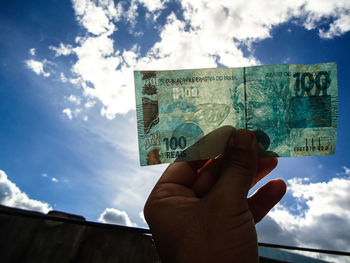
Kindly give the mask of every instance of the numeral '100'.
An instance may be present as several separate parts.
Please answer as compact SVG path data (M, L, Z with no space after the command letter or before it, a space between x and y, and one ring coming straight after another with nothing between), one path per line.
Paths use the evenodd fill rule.
M319 71L321 72L317 72L315 80L312 74L308 72L300 74L299 72L294 74L293 77L296 78L295 95L298 97L303 97L305 93L306 92L308 96L319 96L319 95L322 90L322 95L327 95L327 89L329 88L331 81L330 77L328 72L324 71ZM317 87L316 88L313 95L311 91L314 87L315 86Z
M163 141L165 142L166 146L166 150L169 150L169 147L171 150L175 150L179 147L180 149L184 149L186 147L187 141L186 143L186 138L183 136L178 137L180 138L172 137L171 137L169 141L169 138L164 138Z

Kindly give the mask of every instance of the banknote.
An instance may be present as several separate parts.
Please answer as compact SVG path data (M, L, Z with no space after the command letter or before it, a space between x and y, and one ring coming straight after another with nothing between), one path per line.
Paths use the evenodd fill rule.
M216 158L221 150L216 150L208 154L205 149L211 149L210 144L215 148L215 143L211 142L205 148L202 143L210 141L204 138L209 134L221 127L233 127L237 129L248 129L254 131L258 141L260 156L270 156L287 157L334 154L336 146L338 106L337 71L337 63L322 63L308 65L286 64L231 68L191 69L185 70L143 71L134 71L140 164L147 165L172 162L176 160L186 161L199 159Z

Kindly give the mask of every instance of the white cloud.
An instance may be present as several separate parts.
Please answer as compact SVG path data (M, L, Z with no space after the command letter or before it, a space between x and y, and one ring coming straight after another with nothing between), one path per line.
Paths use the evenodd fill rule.
M110 34L117 29L113 23L112 20L117 21L119 20L122 13L122 9L120 4L116 9L114 1L102 0L96 2L88 0L73 0L73 5L77 18L81 25L85 27L90 34L99 35L105 33Z
M107 32L108 31L112 31L112 33L115 29L115 28L113 24L109 22L108 18L104 13L102 8L90 3L84 15L81 19L81 23L88 29L88 31L96 35Z
M347 14L345 13L343 14L331 24L328 31L324 30L319 30L320 37L325 38L333 38L337 36L343 35L345 33L350 30L350 14Z
M123 52L123 58L119 54L114 52L113 43L114 41L106 35L100 35L100 36L81 39L78 46L73 50L79 59L73 66L72 70L81 80L79 83L83 89L85 96L99 99L104 106L102 114L110 118L114 118L116 113L125 113L134 107L135 102L133 84L133 74L131 66L126 63L131 63L135 60L133 56L134 50ZM120 66L120 70L115 69ZM93 87L89 84L93 84Z
M69 101L77 105L80 105L81 104L81 100L80 98L76 96L71 94L68 98L68 102Z
M85 11L86 10L88 5L90 1L88 0L75 0L77 1L73 1L73 5L76 15L80 16L84 15Z
M51 46L49 46L49 50L50 49L54 51L55 51L55 55L56 57L61 56L66 56L71 54L72 52L72 46L70 45L65 45L62 43L61 42L59 47Z
M58 183L59 181L57 178L53 177L51 179L53 182Z
M33 71L38 75L41 75L45 77L49 77L51 74L49 72L45 72L44 67L47 62L46 60L42 61L38 61L31 59L25 61L27 67Z
M95 101L87 101L84 106L87 108L89 108L93 107L96 103Z
M60 78L61 82L66 83L68 81L63 72L60 73Z
M350 175L350 168L349 168L346 166L341 167L345 170L342 172L338 172L337 171L336 176L342 177L340 176L349 175Z
M136 20L138 16L138 11L137 13L138 6L136 1L135 0L131 0L129 8L126 12L125 15L126 19L130 24L130 26L129 33L130 31L131 33L135 26L137 21Z
M57 178L53 177L51 177L50 180L55 183L58 183L59 181ZM43 173L42 176L42 177L49 178L47 173Z
M340 0L335 2L326 0L285 0L282 6L279 1L240 0L236 1L184 0L180 2L184 16L184 20L180 20L174 13L170 13L164 25L155 24L155 20L149 21L159 28L160 39L141 57L140 48L136 43L132 48L115 50L115 41L119 41L117 31L116 36L110 34L116 31L119 21L128 22L128 31L142 39L142 32L134 32L134 28L137 22L139 5L145 6L147 10L155 16L159 16L160 12L166 7L167 0L133 0L128 3L120 1L116 6L112 0L73 0L73 7L78 21L87 31L87 35L77 37L74 46L68 44L60 43L59 47L50 46L49 48L55 51L57 56L74 54L77 58L71 69L75 77L70 79L72 84L82 87L83 95L91 99L98 99L102 104L100 113L111 120L118 114L124 114L135 107L132 69L170 69L216 67L219 63L225 66L230 67L259 64L260 62L252 56L246 55L242 52L241 45L245 45L250 49L252 43L271 37L271 30L276 26L296 18L304 26L309 29L315 28L327 18L334 19L327 30L324 26L318 29L321 37L330 38L343 34L349 30L350 21L348 14L350 7L350 1ZM40 64L36 64L35 70L36 74L46 74ZM62 81L66 79L61 77Z
M36 54L36 49L35 48L31 48L29 51L29 53L31 56L35 56Z
M72 113L71 109L67 108L62 111L65 115L66 114L67 117L71 120L73 116L72 117Z
M160 33L161 40L153 45L145 57L139 59L134 67L141 69L171 69L213 67L217 66L215 54L204 49L201 42L202 36L195 31L185 31L186 23L178 19L174 13L168 16L167 22ZM236 60L238 64L241 59L237 57ZM233 46L234 50L238 49ZM246 60L245 64L247 64Z
M304 15L306 15L306 19L303 25L308 29L315 29L321 23L323 19L328 18L332 18L334 21L330 25L328 30L322 29L318 29L320 37L325 38L332 38L343 34L350 30L350 22L349 17L350 1L346 0L329 1L327 0L308 0L303 7Z
M47 203L41 201L35 200L29 198L26 193L22 192L14 183L10 181L4 171L0 170L0 203L7 206L13 207L46 213L53 208Z
M119 2L116 7L114 1L114 0L98 0L99 6L103 7L104 11L109 18L110 19L115 21L113 22L115 22L119 21L124 12L123 7L123 2Z
M99 222L111 224L123 225L127 226L131 226L135 227L137 225L130 221L130 219L128 215L125 211L123 211L113 208L106 208L104 212L102 213L98 219Z
M165 8L165 4L170 1L168 0L137 0L141 3L151 12L154 12L158 10L163 9Z
M143 211L140 211L139 214L139 216L144 223L146 224L147 223L145 219Z
M305 180L295 179L289 180L288 192L293 196L299 210L295 212L286 206L277 205L262 222L257 225L259 236L263 242L279 243L309 247L346 251L350 251L350 247L349 243L350 237L349 225L350 219L350 177L345 178L334 178L327 182L311 183L305 183Z

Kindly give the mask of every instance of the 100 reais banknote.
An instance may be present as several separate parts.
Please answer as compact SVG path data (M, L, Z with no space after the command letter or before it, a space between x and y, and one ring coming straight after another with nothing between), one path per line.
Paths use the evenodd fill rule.
M286 64L235 68L224 68L181 70L153 71L134 71L140 164L145 165L167 163L177 160L187 161L200 158L196 156L191 156L190 146L195 144L208 134L220 127L229 125L239 129L248 129L254 131L259 143L259 154L263 156L276 156L285 157L334 154L336 146L338 105L337 72L337 63L321 63L309 65ZM205 156L212 159L217 156Z

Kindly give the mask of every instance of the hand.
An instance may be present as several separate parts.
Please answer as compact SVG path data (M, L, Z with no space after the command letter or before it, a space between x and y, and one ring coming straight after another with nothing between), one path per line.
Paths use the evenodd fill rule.
M208 165L204 165L207 161L179 162L170 164L152 191L145 205L144 212L145 218L150 228L162 262L179 262L183 263L192 262L258 262L258 250L255 226L283 196L286 190L286 185L281 179L273 180L263 186L252 196L247 198L248 191L258 181L274 169L277 164L277 158L259 158L257 152L257 142L253 133L246 130L238 130L233 133L228 141L226 150L223 158L214 160Z

